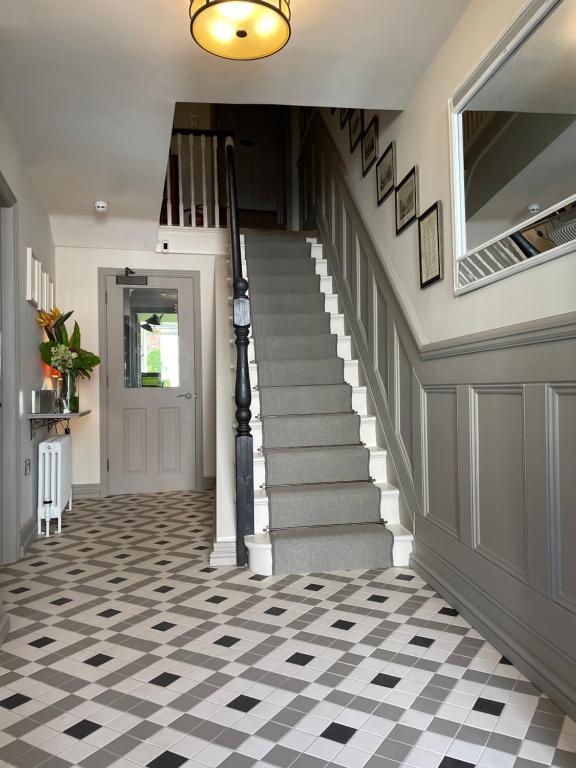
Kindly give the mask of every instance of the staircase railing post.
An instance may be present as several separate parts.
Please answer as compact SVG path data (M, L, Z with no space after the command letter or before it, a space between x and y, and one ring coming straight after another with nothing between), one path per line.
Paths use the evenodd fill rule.
M254 533L253 443L250 424L251 418L251 394L248 353L251 319L250 300L247 295L248 283L242 274L242 259L239 227L233 139L227 138L226 149L233 276L233 322L237 355L235 391L236 421L235 457L236 461L236 490L237 566L245 566L249 562L244 538Z

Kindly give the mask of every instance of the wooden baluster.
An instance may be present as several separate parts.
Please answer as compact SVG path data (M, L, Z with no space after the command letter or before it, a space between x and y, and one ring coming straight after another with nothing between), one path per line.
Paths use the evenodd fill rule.
M219 203L219 191L218 168L218 139L217 135L213 135L213 181L214 203L214 224L216 228L220 228Z
M167 224L169 227L172 226L172 210L171 187L171 143L170 141L169 151L167 173Z
M189 143L190 165L190 182L191 204L191 227L196 227L196 214L195 191L195 178L194 155L194 135L189 133Z
M207 191L206 164L206 136L202 133L201 140L202 170L202 191L203 195L202 199L203 213L203 225L206 229L209 223L208 218Z
M178 179L179 210L179 227L185 227L184 218L183 184L182 173L182 134L178 133L177 136L177 157Z

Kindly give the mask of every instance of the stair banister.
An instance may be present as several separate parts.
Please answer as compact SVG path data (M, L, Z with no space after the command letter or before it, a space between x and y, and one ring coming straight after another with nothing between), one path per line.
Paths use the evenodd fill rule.
M234 141L229 137L226 141L226 157L229 203L229 215L233 277L233 321L237 354L235 391L236 421L235 455L236 461L236 526L237 566L246 566L248 561L244 537L254 533L253 445L253 439L250 426L251 414L250 408L251 402L248 351L251 319L250 300L247 295L248 283L242 273L242 260L238 214Z

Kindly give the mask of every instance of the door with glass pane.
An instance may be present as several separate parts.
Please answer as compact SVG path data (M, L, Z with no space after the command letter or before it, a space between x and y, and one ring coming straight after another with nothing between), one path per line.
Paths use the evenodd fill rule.
M115 276L107 276L108 445L109 491L110 495L185 490L196 488L196 400L194 362L194 295L192 278L149 277L147 286L117 285Z

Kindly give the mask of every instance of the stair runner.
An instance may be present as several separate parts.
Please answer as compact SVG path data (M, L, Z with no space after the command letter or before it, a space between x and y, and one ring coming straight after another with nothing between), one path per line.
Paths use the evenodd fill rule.
M360 569L383 569L392 566L393 535L380 520L380 492L369 475L369 451L360 441L360 418L352 409L352 388L344 380L344 361L337 356L337 337L331 333L330 324L309 244L299 240L246 235L246 257L253 317L254 354L258 369L267 494L269 501L270 531L274 574L304 573Z

